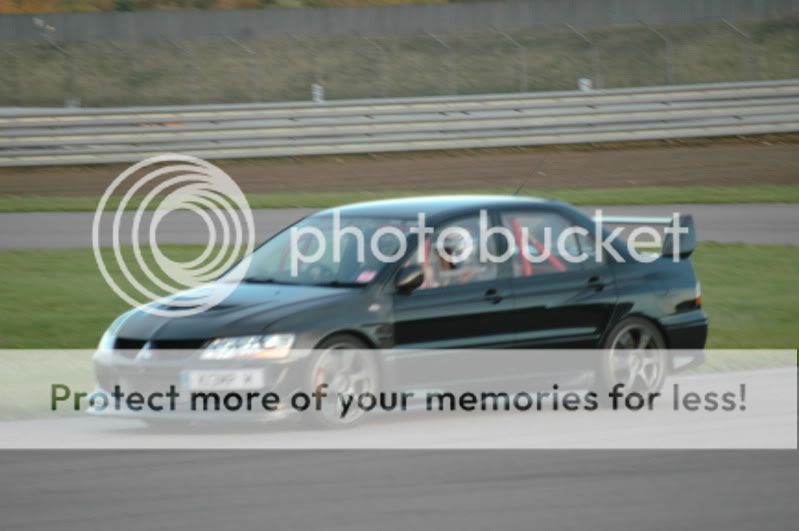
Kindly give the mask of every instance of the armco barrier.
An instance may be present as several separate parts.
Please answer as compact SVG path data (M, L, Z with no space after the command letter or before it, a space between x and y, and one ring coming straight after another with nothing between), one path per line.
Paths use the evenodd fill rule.
M799 79L777 81L674 86L580 92L553 92L422 98L355 100L320 103L298 102L290 103L85 109L0 109L0 166L21 166L134 162L158 153L178 152L210 159L243 158L492 147L702 137L799 131Z

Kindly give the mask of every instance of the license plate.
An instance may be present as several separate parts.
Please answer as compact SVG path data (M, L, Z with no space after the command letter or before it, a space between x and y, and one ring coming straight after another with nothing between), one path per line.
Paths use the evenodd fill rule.
M264 384L264 374L262 369L243 369L241 370L210 370L184 371L182 380L184 387L190 390L250 390L263 388Z

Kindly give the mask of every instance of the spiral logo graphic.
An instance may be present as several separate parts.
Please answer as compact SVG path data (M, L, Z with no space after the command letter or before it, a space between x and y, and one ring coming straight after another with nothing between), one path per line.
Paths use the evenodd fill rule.
M246 271L250 254L254 247L254 230L252 214L245 196L234 180L222 170L206 161L191 156L168 154L146 159L130 167L117 177L106 190L97 207L92 225L92 242L95 259L106 282L118 296L128 303L154 315L178 317L201 313L218 304L230 295ZM165 254L158 244L159 225L171 214L182 216L196 216L207 228L207 242L201 254L188 260L177 260ZM101 248L101 228L111 230L112 259ZM105 211L111 197L122 195L114 210ZM129 231L131 250L124 249L122 235ZM134 212L126 212L133 198L141 198ZM231 268L238 260L242 249L245 257L237 267ZM229 270L223 282L213 282L222 274ZM141 234L147 234L147 244L142 245Z

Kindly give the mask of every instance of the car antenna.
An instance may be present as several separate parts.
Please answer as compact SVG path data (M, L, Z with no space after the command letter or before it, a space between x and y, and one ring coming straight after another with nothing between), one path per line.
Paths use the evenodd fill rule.
M546 161L546 156L535 166L533 170L515 190L512 195L514 196L518 196L519 192L524 188L532 177L536 174L545 175L539 171L543 166Z

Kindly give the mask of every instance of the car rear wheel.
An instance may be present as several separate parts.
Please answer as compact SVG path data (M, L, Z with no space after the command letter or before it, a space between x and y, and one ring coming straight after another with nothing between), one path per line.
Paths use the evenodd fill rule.
M377 393L379 373L375 357L369 346L357 337L343 334L331 337L321 342L316 348L309 365L308 381L310 390L314 392L321 384L327 384L326 392L328 396L322 400L321 407L317 410L314 406L302 414L308 425L316 428L337 429L353 427L364 420L365 410L357 407L357 397L364 393ZM340 395L356 397L349 408L345 413Z
M607 393L618 384L623 384L622 392L656 393L660 390L665 380L667 369L666 345L663 336L654 324L644 318L630 318L622 321L612 329L603 345L603 350L597 372L597 382L600 393Z

